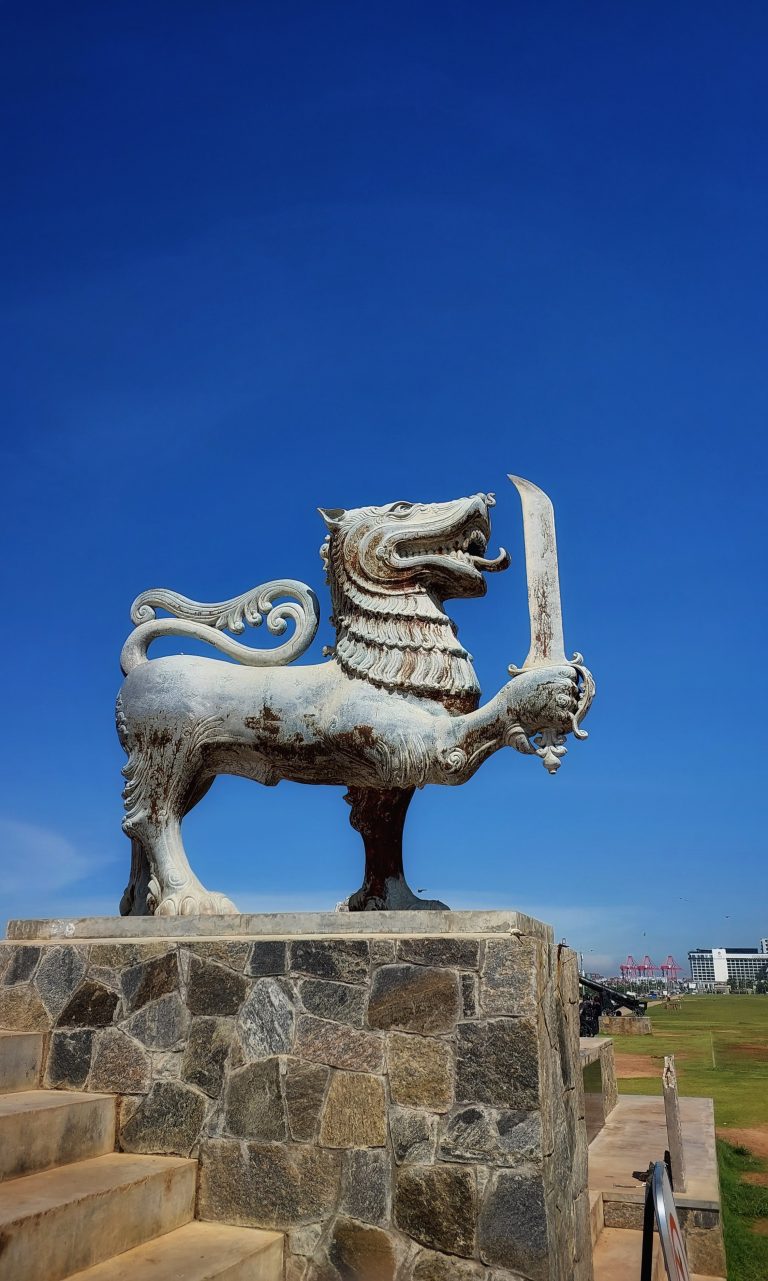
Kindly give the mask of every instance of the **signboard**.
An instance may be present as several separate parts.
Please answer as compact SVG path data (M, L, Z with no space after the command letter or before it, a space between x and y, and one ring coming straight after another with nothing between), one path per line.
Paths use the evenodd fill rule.
M654 1162L652 1173L646 1188L646 1208L644 1225L642 1281L650 1280L652 1262L653 1234L654 1218L658 1230L666 1273L669 1281L691 1281L684 1241L677 1210L665 1162Z

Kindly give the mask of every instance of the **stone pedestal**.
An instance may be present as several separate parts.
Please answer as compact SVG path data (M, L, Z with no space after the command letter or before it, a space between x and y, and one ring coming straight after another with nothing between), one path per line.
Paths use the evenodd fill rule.
M573 952L554 946L550 928L517 913L394 913L120 919L10 923L8 940L0 945L0 1026L48 1031L43 1069L45 1086L115 1093L120 1096L119 1143L125 1151L200 1156L200 1169L198 1217L286 1232L287 1281L517 1281L588 1281L592 1278L583 1095L579 1058L577 969Z
M651 1019L646 1016L622 1016L602 1015L599 1019L599 1033L611 1036L620 1035L652 1035L652 1028Z

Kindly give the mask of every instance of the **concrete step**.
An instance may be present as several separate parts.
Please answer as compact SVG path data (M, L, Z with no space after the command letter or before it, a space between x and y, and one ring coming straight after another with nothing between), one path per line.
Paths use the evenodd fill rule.
M218 1223L192 1222L185 1226L74 1275L69 1281L283 1281L283 1237L281 1233L226 1226Z
M590 1221L591 1237L593 1251L600 1235L604 1229L604 1216L602 1192L589 1192Z
M33 1089L38 1085L42 1053L42 1034L33 1032L20 1032L0 1031L0 1094L13 1091Z
M0 1181L14 1179L57 1166L112 1152L115 1146L115 1113L116 1101L114 1096L61 1091L30 1090L0 1095Z
M189 1159L110 1153L0 1184L0 1240L3 1244L0 1272L3 1281L59 1281L191 1221L194 1211L197 1163Z
M612 1228L603 1228L593 1253L594 1281L634 1281L640 1277L642 1254L642 1232L637 1230ZM658 1236L655 1236L652 1281L667 1281Z

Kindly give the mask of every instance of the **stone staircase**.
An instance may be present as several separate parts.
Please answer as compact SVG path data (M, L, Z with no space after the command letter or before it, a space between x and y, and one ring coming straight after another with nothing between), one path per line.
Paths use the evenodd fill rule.
M39 1089L43 1033L0 1031L0 1281L197 1281L281 1281L283 1274L283 1234L194 1220L198 1161L172 1156L138 1155L115 1152L117 1098L112 1094ZM595 1281L637 1281L640 1275L642 1233L635 1228L605 1227L603 1192L590 1191L590 1217ZM664 1281L665 1274L658 1237L654 1247L653 1281Z
M604 1227L602 1192L590 1192L590 1218L593 1255L594 1281L639 1281L642 1253L642 1231ZM665 1281L666 1276L659 1241L655 1238L652 1281Z
M38 1090L42 1043L41 1033L0 1032L0 1281L206 1281L280 1281L283 1274L283 1236L279 1233L194 1221L198 1162L179 1157L132 1155L115 1152L116 1100L112 1095Z
M590 1218L593 1255L594 1281L639 1281L642 1255L642 1231L634 1229L606 1228L604 1224L602 1192L590 1192ZM653 1260L652 1281L667 1281L659 1239L655 1235ZM725 1278L705 1277L699 1274L691 1274L691 1281L725 1281Z

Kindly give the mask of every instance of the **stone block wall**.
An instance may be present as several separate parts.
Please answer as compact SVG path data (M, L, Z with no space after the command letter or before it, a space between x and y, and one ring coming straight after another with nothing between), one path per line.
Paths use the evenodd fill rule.
M615 1070L613 1045L611 1040L591 1037L580 1039L580 1053L585 1100L585 1115L588 1144L592 1143L618 1102L618 1085Z
M615 1060L612 1042L606 1040L600 1045L599 1060L602 1085L603 1107L604 1117L608 1117L615 1107L618 1101L618 1085L615 1067Z
M238 937L6 942L0 945L0 1026L46 1030L44 1085L119 1094L119 1144L122 1150L199 1156L198 1216L204 1218L286 1231L287 1281L590 1281L591 1268L583 1094L579 1061L577 973L573 953L554 947L545 928L496 934L445 933L434 937L376 934L369 920L361 934L341 937Z

